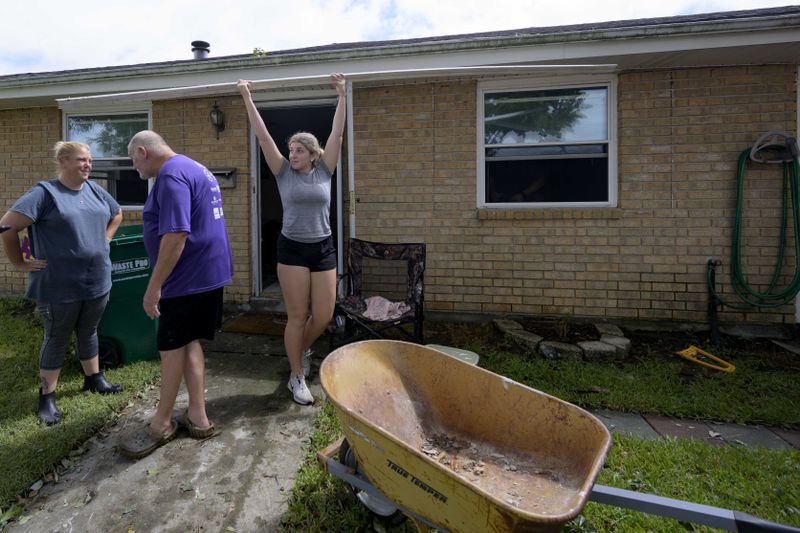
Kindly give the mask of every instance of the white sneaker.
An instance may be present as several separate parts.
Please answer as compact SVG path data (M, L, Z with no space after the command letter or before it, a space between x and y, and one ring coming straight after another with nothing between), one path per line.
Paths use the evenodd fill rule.
M304 352L301 357L302 366L302 370L304 377L308 378L310 376L311 370L312 355L313 353L310 348Z
M292 392L294 401L299 404L304 405L308 405L313 403L314 399L305 382L305 378L302 376L291 376L287 385L288 389Z

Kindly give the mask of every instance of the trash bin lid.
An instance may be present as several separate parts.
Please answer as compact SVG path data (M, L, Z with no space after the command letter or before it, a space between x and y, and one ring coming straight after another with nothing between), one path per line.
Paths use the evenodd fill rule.
M474 352L454 347L435 344L427 344L426 346L461 360L472 365L477 365L480 359L478 354Z
M143 242L143 225L131 225L129 226L124 226L119 228L112 239L111 246L125 245Z

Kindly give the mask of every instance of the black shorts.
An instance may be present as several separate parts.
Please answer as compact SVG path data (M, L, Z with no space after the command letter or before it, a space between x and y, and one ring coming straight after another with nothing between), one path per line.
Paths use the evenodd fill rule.
M312 272L318 272L336 269L337 265L337 259L336 250L331 236L321 241L313 243L304 243L292 240L280 234L277 246L277 259L278 263L286 265L307 267Z
M196 340L202 339L213 340L215 335L215 331L221 327L223 303L223 288L219 288L210 291L172 298L161 299L159 303L160 314L157 335L157 347L159 351L165 351L178 349Z

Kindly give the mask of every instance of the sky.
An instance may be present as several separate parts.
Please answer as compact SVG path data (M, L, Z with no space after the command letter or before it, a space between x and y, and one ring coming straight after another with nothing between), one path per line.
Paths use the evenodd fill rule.
M298 2L269 0L74 0L66 3L49 0L4 0L2 8L3 29L0 33L0 75L126 65L193 58L190 42L200 40L210 42L210 57L252 53L256 49L274 51L349 42L389 40L620 20L763 8L791 5L791 1L749 0L573 0L566 1L541 0L306 0Z

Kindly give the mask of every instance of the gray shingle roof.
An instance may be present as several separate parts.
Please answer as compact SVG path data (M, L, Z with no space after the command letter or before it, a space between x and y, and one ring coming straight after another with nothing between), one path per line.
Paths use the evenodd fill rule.
M289 59L293 56L324 54L345 54L357 50L378 52L382 49L399 49L426 45L430 46L469 42L473 43L522 38L529 40L539 37L550 42L560 36L595 36L599 33L629 31L647 34L653 31L673 27L685 27L687 31L694 26L721 24L750 20L757 22L800 15L800 5L782 7L651 18L625 20L557 26L533 27L509 30L392 40L351 42L265 52L264 56L272 60ZM176 67L213 68L215 64L255 60L254 53L202 58L117 66L98 67L39 73L26 73L0 76L0 80L8 82L30 80L42 77L52 78L64 75L78 75L94 73L122 74L126 72Z

